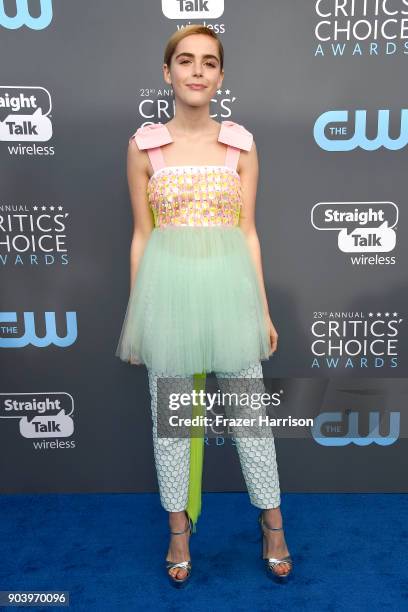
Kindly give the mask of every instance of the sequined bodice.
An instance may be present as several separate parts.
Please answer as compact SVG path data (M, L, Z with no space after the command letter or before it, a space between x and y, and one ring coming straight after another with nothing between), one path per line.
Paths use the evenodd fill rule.
M217 225L234 226L238 225L242 200L242 193L240 177L236 171L229 167L221 166L165 166L156 171L149 180L147 191L148 200L153 212L156 227L175 226L212 226Z

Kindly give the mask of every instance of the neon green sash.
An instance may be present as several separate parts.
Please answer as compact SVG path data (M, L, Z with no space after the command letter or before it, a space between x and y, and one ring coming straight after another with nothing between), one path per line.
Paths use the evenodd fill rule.
M187 512L193 524L192 531L196 533L196 524L201 511L201 494L203 465L204 445L204 425L192 426L191 427L190 452L190 460L189 483ZM193 375L194 385L194 390L198 391L205 390L206 376L206 372L198 373ZM203 404L198 400L197 405L192 405L192 419L196 416L205 416L205 403Z

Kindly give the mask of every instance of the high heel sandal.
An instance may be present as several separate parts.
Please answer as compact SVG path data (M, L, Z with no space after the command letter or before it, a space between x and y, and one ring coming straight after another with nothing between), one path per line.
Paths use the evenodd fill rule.
M188 560L180 562L173 562L166 559L166 568L167 574L171 584L176 587L180 588L185 586L191 575L192 565L191 560ZM180 535L186 533L188 530L191 537L192 529L192 522L186 511L186 517L188 521L187 527L184 530L176 532L174 531L170 531L170 534L175 535ZM171 568L177 568L175 567L184 569L187 571L186 575L182 578L178 578L170 573Z
M292 573L293 566L293 562L292 558L290 554L280 559L271 557L271 558L264 557L264 538L266 537L263 530L263 526L270 530L283 530L283 527L274 528L270 527L264 522L263 517L263 511L261 511L259 515L258 520L260 525L261 533L261 557L264 561L268 577L274 579L278 582L286 582L286 581ZM289 570L287 573L283 574L276 572L275 567L281 563L289 564Z

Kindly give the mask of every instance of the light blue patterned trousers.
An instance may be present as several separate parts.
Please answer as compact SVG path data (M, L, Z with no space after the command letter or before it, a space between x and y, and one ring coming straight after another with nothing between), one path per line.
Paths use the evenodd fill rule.
M154 455L161 503L164 509L170 512L186 510L188 499L190 438L174 438L158 437L157 432L158 404L158 378L164 375L148 368L149 385L151 397L151 413L153 424L153 441ZM273 508L280 506L280 488L274 440L271 428L267 427L268 432L263 427L263 437L233 437L238 453L241 467L251 503L255 506L262 509ZM226 379L243 378L254 378L263 379L261 362L259 361L249 367L237 372L215 372L220 392L230 392ZM184 391L192 392L193 386L193 376L182 377L186 384ZM230 383L240 386L242 381ZM265 409L258 411L265 415ZM237 390L236 385L233 390ZM226 415L228 411L226 406Z

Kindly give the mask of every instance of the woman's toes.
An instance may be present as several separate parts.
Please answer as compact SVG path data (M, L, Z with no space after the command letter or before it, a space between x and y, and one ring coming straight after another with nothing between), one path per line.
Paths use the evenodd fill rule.
M179 579L183 579L185 576L187 572L182 568L172 568L170 571L171 574L174 578Z
M176 574L176 578L179 579L183 579L185 575L185 570L181 569L182 568L179 568Z

